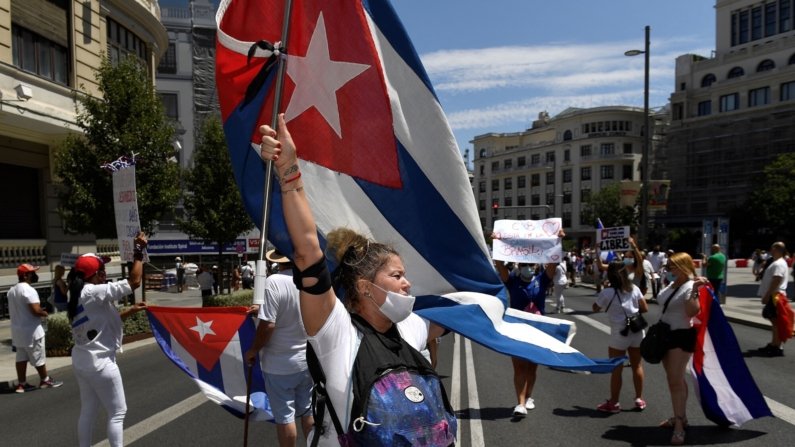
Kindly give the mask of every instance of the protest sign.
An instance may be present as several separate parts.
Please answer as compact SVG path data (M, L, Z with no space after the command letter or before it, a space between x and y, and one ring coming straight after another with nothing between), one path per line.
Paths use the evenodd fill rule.
M497 237L493 241L493 259L511 262L532 263L556 263L562 261L562 245L558 234L562 226L561 218L551 218L542 220L499 220L494 223L494 232Z
M81 255L80 254L66 253L61 253L59 265L66 267L74 267L77 260Z
M115 217L120 256L123 262L132 262L134 253L134 239L140 230L140 224L137 205L136 185L135 176L135 165L130 166L113 172L113 186ZM148 257L146 251L144 251L144 261L148 261Z
M601 251L605 252L610 251L623 251L630 250L630 246L628 240L630 236L630 226L624 226L622 227L616 227L600 229L597 230L597 242Z

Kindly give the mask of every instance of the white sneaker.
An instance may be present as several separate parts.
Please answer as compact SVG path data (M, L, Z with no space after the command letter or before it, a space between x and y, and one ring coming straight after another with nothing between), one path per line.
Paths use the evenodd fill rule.
M527 410L531 410L535 408L534 401L534 399L528 397L525 403L525 407Z
M514 408L513 412L513 416L515 417L522 418L527 416L527 410L524 406L520 405L518 405Z

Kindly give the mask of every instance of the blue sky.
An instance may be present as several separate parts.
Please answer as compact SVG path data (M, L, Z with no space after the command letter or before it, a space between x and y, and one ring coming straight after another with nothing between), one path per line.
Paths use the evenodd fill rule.
M650 103L652 107L665 105L674 87L675 57L693 52L708 57L715 46L715 0L392 0L394 5L424 63L462 151L472 146L468 143L476 135L491 132L513 132L523 130L542 110L554 115L569 107L592 107L606 105L643 105L643 56L627 57L622 54L629 49L643 49L644 26L651 25L651 60ZM160 0L161 5L187 6L187 0Z

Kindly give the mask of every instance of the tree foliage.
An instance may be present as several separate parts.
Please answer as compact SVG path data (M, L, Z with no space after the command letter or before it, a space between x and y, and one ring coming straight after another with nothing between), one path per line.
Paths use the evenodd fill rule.
M795 186L795 153L781 154L766 166L757 180L744 208L749 211L748 216L756 220L758 228L765 229L775 237L791 238L795 234L792 229L795 222Z
M234 242L239 235L253 228L253 224L245 210L235 179L223 130L220 123L216 117L210 116L203 123L200 129L194 154L194 167L185 173L185 184L188 191L184 198L185 219L177 219L180 229L193 238L201 239L208 243L218 243L220 258L224 244ZM219 271L219 277L224 272ZM219 269L223 269L220 262Z
M638 215L635 208L627 206L622 207L620 203L621 193L621 184L618 182L614 182L609 185L596 192L589 195L584 201L583 216L585 222L592 226L597 227L597 219L601 219L605 228L621 226L630 226L633 233L637 230L639 222Z
M83 94L76 94L77 108L77 125L84 134L70 134L55 156L55 173L63 182L58 188L59 210L67 230L81 234L93 233L98 238L117 238L112 191L112 175L98 168L103 164L134 153L144 160L136 165L137 197L141 227L144 232L151 235L157 222L167 213L172 212L180 194L179 165L166 161L174 152L172 144L174 130L163 114L163 107L146 72L133 57L122 58L115 67L105 58L95 74L102 100L87 94L82 85Z

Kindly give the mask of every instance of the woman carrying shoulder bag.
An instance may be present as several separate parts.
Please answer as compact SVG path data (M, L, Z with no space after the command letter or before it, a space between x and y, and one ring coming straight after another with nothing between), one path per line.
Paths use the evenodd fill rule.
M608 349L610 358L621 357L628 354L632 371L635 394L635 408L642 410L646 407L646 403L642 396L644 377L640 347L645 332L641 329L634 333L629 324L630 317L641 318L638 314L648 312L648 306L639 288L632 283L628 276L628 269L633 267L619 260L611 262L608 266L607 273L610 286L602 291L593 305L594 312L599 312L604 308L609 316L611 331ZM623 365L618 365L612 373L610 386L611 396L605 403L597 406L598 410L611 413L619 413L621 409L619 398L622 385Z

